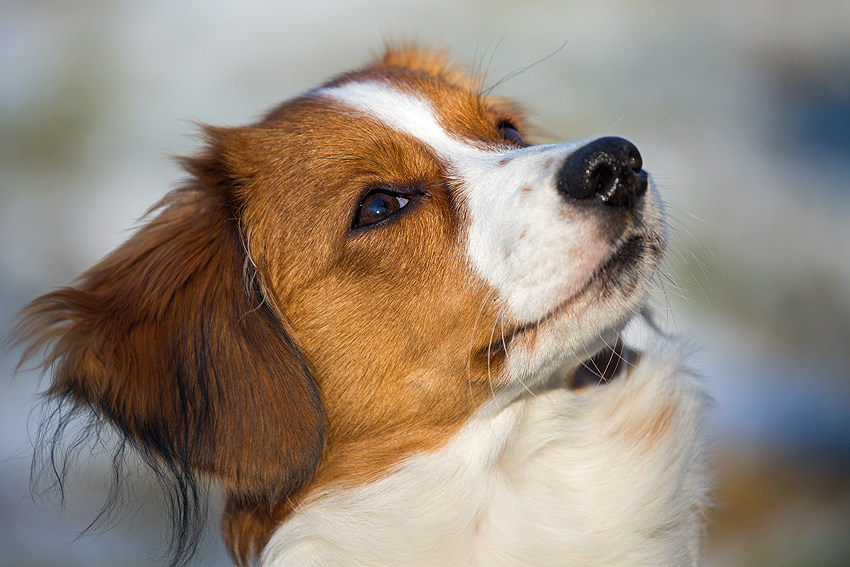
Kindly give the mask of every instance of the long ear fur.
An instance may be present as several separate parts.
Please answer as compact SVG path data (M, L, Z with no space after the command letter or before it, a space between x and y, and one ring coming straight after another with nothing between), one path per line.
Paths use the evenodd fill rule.
M205 513L198 494L199 482L208 475L222 482L232 497L271 506L303 485L315 469L324 444L323 414L317 388L301 351L262 291L261 281L246 252L240 225L237 176L229 174L222 144L212 144L205 154L184 162L199 179L164 198L149 221L124 244L83 275L74 287L62 289L36 299L24 309L16 333L18 341L27 343L23 361L45 350L44 369L53 369L53 380L45 395L75 413L90 413L105 419L139 450L158 475L170 477L176 500L174 563L187 560L196 547L196 515ZM62 419L57 434L68 423ZM51 436L42 430L42 440Z

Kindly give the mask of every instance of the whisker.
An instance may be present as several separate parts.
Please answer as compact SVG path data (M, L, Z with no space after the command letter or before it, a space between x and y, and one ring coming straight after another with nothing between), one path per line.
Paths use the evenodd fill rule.
M467 381L471 398L474 406L475 402L474 392L472 382L472 375L471 366L472 358L475 346L475 333L479 322L488 303L495 292L493 289L489 289L482 301L473 323L468 350L467 365ZM489 373L489 349L488 351L488 375Z
M502 309L500 306L500 309L495 320L494 321L487 347L487 368L488 382L490 387L492 398L496 398L495 390L493 385L491 364L492 356L492 351L493 337L495 336L496 328L499 324L499 320L502 316Z
M492 91L502 84L510 80L541 63L553 57L566 47L568 40L565 40L556 50L551 53L524 67L509 73L488 88L485 93L488 97Z
M508 350L504 334L504 316L501 319L501 339L503 351L505 354L506 363L508 359ZM516 377L524 389L532 396L537 397L535 393L529 388L521 376ZM539 320L536 324L538 331L539 329Z
M626 112L611 125L605 135L609 135L615 126L629 114L630 114L630 112Z

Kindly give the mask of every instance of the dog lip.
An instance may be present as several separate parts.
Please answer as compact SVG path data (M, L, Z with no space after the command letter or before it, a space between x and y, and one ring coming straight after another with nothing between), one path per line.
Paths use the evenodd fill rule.
M646 238L638 234L627 234L622 236L596 268L586 284L579 293L598 279L606 277L611 270L619 270L630 264L640 261L646 254L641 253L642 249L646 244Z

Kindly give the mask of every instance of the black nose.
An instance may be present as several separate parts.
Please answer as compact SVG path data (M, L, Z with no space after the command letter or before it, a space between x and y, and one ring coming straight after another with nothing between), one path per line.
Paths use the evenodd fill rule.
M622 207L632 207L636 199L644 195L647 189L647 174L642 169L642 158L637 148L630 141L617 137L605 137L596 140L578 149L566 159L558 174L557 187L561 193L573 199L580 200L598 199L608 205Z

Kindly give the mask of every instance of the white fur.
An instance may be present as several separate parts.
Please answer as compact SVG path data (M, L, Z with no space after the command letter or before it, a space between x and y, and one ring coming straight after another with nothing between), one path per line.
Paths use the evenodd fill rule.
M560 388L521 398L498 411L492 404L481 408L446 446L434 453L415 455L377 482L359 487L331 486L300 507L291 518L277 529L261 557L264 567L305 566L527 567L566 566L692 566L698 562L701 512L705 505L706 483L703 441L699 426L707 402L702 389L682 373L678 356L645 355L629 375L583 395Z

